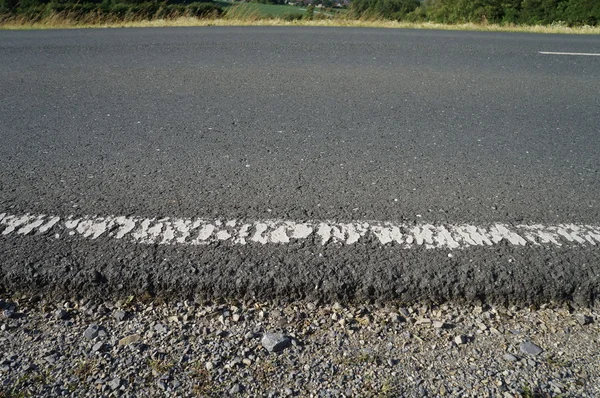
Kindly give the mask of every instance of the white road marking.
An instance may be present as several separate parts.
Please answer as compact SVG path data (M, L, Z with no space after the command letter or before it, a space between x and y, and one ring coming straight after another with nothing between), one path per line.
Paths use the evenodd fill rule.
M539 51L540 54L549 55L561 55L580 56L600 56L600 53L583 53L563 52L549 52Z
M447 225L419 224L401 224L385 222L365 222L339 223L328 221L309 221L299 222L280 220L262 220L251 222L236 220L218 220L171 218L146 218L131 216L86 216L82 217L68 216L0 213L0 238L48 234L57 239L69 236L77 236L91 240L102 238L124 240L134 243L168 245L204 245L213 242L228 242L234 245L259 244L277 244L282 245L300 241L306 241L316 244L353 245L360 241L369 239L383 245L397 245L406 249L421 247L429 249L461 249L470 247L506 244L514 246L600 246L600 225L567 224L545 225L540 224L516 225L497 223L487 225L451 224Z

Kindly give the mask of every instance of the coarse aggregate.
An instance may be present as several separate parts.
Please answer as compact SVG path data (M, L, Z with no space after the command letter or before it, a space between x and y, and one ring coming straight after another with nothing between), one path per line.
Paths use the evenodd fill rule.
M598 307L574 307L569 303L524 307L505 307L476 302L450 302L443 304L384 302L326 303L306 301L196 300L166 302L155 296L129 296L117 301L78 299L58 301L38 296L19 296L4 294L0 302L0 397L57 396L86 397L98 396L109 397L163 396L186 397L252 396L261 397L438 397L443 396L488 397L594 397L600 395L600 321Z

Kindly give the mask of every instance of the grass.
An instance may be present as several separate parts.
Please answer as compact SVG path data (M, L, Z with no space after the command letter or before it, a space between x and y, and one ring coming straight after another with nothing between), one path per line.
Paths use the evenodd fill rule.
M575 27L564 26L559 24L547 26L539 25L512 25L478 24L469 23L467 24L451 25L428 22L402 22L379 20L359 20L341 17L337 18L308 20L297 20L289 21L282 18L268 18L262 17L257 13L251 13L243 15L228 14L223 17L214 19L186 17L181 17L170 19L131 20L118 21L88 18L75 20L64 15L53 15L34 23L21 18L8 19L0 22L0 29L11 30L54 29L89 28L124 28L157 27L210 26L316 26L339 27L381 28L394 29L428 29L474 31L489 32L517 32L567 34L600 34L600 26L593 27L589 26Z
M175 363L172 361L163 360L159 359L150 359L148 365L149 365L151 369L160 374L166 374L170 372L175 366Z
M201 26L310 26L415 29L459 30L466 31L501 32L553 33L564 34L600 34L600 26L570 27L563 23L557 23L550 25L481 24L469 23L453 25L429 22L404 22L392 21L376 18L354 18L345 10L316 10L312 19L301 18L306 14L306 9L297 6L231 2L222 0L214 2L224 10L224 14L217 17L198 17L182 15L173 15L169 18L159 17L142 18L138 16L128 14L122 17L107 14L93 13L82 15L69 14L68 12L58 12L36 17L16 16L0 18L0 30L60 29L81 28L166 27Z
M24 389L30 386L44 386L52 384L55 380L51 373L51 369L44 369L34 373L27 373L19 377L8 390L0 390L0 398L20 398L29 397L34 395Z
M226 18L237 20L241 20L248 19L252 20L269 19L273 18L278 19L284 19L286 15L301 15L305 14L305 10L301 10L299 7L284 5L277 5L253 3L220 3L226 13Z
M99 362L96 360L86 360L79 362L74 371L74 375L78 377L81 381L85 381L88 377L94 374L99 367Z
M368 352L358 351L348 356L340 358L338 359L338 363L342 365L354 366L358 366L366 364L379 365L383 362L383 358L379 354Z

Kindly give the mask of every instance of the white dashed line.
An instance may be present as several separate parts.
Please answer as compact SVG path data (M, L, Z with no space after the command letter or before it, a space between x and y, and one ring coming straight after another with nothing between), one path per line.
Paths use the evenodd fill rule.
M540 54L549 55L560 55L579 56L600 56L600 53L583 53L563 52L549 52L539 51Z
M264 220L254 221L171 218L150 218L119 216L87 216L83 217L0 213L0 237L8 238L29 235L50 235L57 239L69 236L77 236L90 240L104 238L128 241L134 243L168 245L204 245L214 242L227 242L234 245L259 244L277 244L281 245L302 241L308 241L320 245L332 244L352 245L362 240L370 240L382 245L397 245L406 249L421 247L429 249L461 249L470 247L506 244L514 246L600 246L600 226L594 225L568 224L544 225L539 224L523 225L513 225L498 223L486 225L452 224L447 225L419 224L401 224L386 222L365 222L339 223L328 221L312 221L298 222L282 220Z

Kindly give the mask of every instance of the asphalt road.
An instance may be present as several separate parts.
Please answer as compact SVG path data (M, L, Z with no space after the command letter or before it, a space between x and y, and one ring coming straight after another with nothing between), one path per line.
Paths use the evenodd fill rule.
M183 28L0 32L0 214L53 214L62 218L118 216L218 220L286 220L292 222L356 222L446 225L600 225L600 56L543 54L539 52L600 53L600 36L583 36L333 28L206 28ZM600 242L513 245L503 241L457 249L406 247L365 236L352 246L309 239L280 244L234 244L217 238L200 246L111 239L108 232L93 240L63 228L61 233L0 234L0 286L9 290L35 290L60 294L126 294L145 290L174 295L344 299L482 299L521 302L573 299L588 303L600 295Z

